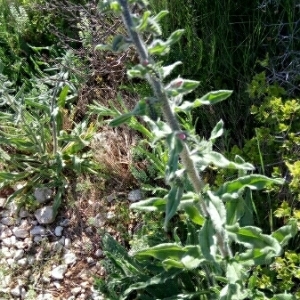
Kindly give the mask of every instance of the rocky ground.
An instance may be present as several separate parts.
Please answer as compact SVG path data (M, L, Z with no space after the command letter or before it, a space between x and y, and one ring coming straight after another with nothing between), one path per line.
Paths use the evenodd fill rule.
M32 213L21 207L20 211L14 202L4 207L6 197L0 197L0 208L1 212L0 221L0 299L36 299L40 300L63 299L92 299L96 300L105 299L93 288L94 277L105 277L105 271L101 263L103 256L101 245L101 236L104 231L109 232L117 238L121 238L111 224L120 222L116 215L116 203L119 195L113 194L102 200L96 201L83 198L65 211L61 211L54 220L53 215L53 209L51 205L52 190L36 189L34 195L41 206ZM121 195L123 207L140 198L140 190L135 190L125 196ZM129 230L125 225L124 230Z

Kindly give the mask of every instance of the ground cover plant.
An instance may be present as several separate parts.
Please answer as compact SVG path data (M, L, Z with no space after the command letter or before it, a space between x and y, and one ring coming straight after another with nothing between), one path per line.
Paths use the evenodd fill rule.
M165 170L165 181L170 188L164 197L154 197L131 205L132 208L147 211L164 212L163 229L168 232L170 220L175 216L177 211L183 211L186 224L187 239L183 239L174 231L174 242L163 243L137 251L131 256L108 235L104 237L103 244L107 254L115 268L104 284L100 282L99 286L112 299L296 299L295 296L286 292L279 294L271 290L264 291L257 288L254 277L249 277L252 268L260 265L269 266L282 252L283 248L297 232L297 226L294 219L270 234L264 233L261 228L255 226L249 217L249 209L246 202L252 190L261 190L273 184L282 184L283 180L252 173L255 168L237 155L231 162L214 149L214 142L223 135L223 121L219 121L210 134L208 139L202 138L189 131L183 129L179 122L178 116L190 113L194 108L215 104L228 98L232 93L226 89L209 93L193 101L186 101L183 96L192 92L200 83L180 77L170 79L169 74L182 62L177 62L165 66L159 57L169 53L170 49L183 35L182 29L172 32L166 40L159 39L162 33L158 22L168 13L164 10L153 16L147 8L147 1L104 1L101 7L107 11L111 10L117 14L121 14L128 34L115 36L111 45L97 45L96 50L122 51L132 45L136 47L140 62L127 71L128 77L146 79L151 86L153 94L140 99L133 110L115 118L110 122L110 126L117 126L130 121L133 116L141 117L148 124L158 140L164 140L168 147L168 161ZM223 182L220 186L214 187L204 182L199 174L211 165L217 168L232 169L236 171L234 180ZM140 15L130 13L129 3L138 5L142 10ZM145 42L143 37L147 35L152 37Z

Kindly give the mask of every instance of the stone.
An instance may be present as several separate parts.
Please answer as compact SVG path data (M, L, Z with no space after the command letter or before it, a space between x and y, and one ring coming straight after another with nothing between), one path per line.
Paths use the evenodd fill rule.
M53 286L57 289L60 289L61 285L58 281L54 281L52 282Z
M35 299L38 300L54 300L53 296L49 293L44 293L46 294L42 294L38 295L39 296Z
M70 265L74 264L75 262L76 264L77 258L75 254L71 252L67 252L64 256L64 260L65 264Z
M75 296L76 296L81 292L82 288L79 286L71 289L71 293Z
M41 237L43 236L37 235L36 236L35 235L33 239L34 243L39 243L45 238Z
M22 286L17 285L17 286L10 290L11 295L15 297L20 297L22 292Z
M7 217L3 217L1 220L1 223L4 225L10 226L14 225L15 221L14 218L13 218L9 216L5 216Z
M18 238L23 238L23 239L29 236L29 231L26 229L21 228L17 227L14 227L13 230L12 229L14 235Z
M15 251L14 258L15 260L19 260L23 257L24 253L24 250L20 249L19 249Z
M7 199L3 197L0 197L0 207L3 208L5 207L5 202L6 204Z
M51 250L52 248L54 252L58 252L62 250L63 249L63 245L58 241L54 242L53 242L51 246Z
M87 257L86 260L88 264L93 264L94 263L94 259L91 257Z
M62 280L64 277L65 272L66 274L67 269L67 265L60 265L56 267L51 271L51 277L57 280Z
M134 190L133 190L128 193L128 197L127 197L129 201L134 202L136 202L142 199L143 199L143 194L141 190L140 189L136 189Z
M7 258L13 258L15 254L15 253L14 249L12 249L8 247L2 246L1 251L1 256L2 254L5 258L9 259Z
M19 215L20 218L26 218L30 216L30 214L23 206L20 210Z
M62 236L62 233L64 228L61 226L57 226L54 231L54 232L56 236Z
M46 233L46 229L42 226L35 226L30 230L30 234L34 236L37 235L45 235Z
M98 228L100 228L104 226L106 221L101 214L97 214L95 217L94 219L93 217L92 224L92 225Z
M36 261L36 260L35 256L31 255L29 256L27 256L27 258L28 264L32 266Z
M69 238L65 238L64 245L66 248L70 248L71 246L71 239Z
M49 201L50 201L53 193L52 190L46 187L39 187L41 188L36 188L34 192L34 196L37 202L43 204L41 203L45 203Z
M16 237L14 236L10 236L12 237L9 237L2 239L3 246L4 245L8 247L11 247L15 245L16 241Z
M95 256L98 257L98 258L103 256L103 251L100 249L99 249L95 251Z
M65 238L63 235L59 240L58 242L64 246L65 246Z
M17 249L24 249L26 246L29 247L31 246L29 245L24 241L26 240L22 241L18 241L14 244Z
M69 219L66 219L62 220L59 224L60 226L65 227L69 226L70 224L70 220Z
M18 260L17 259L17 264L20 266L26 266L28 262L27 257L23 258L22 258Z
M37 210L36 210L34 214L37 220L40 224L51 224L55 219L54 211L52 206L46 206Z
M106 216L107 219L113 219L115 217L115 213L113 211L109 211Z
M8 227L9 226L1 225L0 232L0 238L1 240L6 238L12 236L12 232L10 228Z

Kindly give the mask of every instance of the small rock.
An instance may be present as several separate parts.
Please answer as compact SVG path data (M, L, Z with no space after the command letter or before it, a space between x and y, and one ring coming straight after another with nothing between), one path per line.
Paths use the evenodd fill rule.
M28 218L26 217L30 216L30 214L23 206L20 210L19 215L20 218Z
M33 238L34 243L39 243L45 238L41 237L43 236L38 235L34 236L34 240Z
M53 286L55 286L56 289L60 289L61 285L58 281L54 281L52 282Z
M74 253L70 252L66 253L64 256L64 260L67 265L70 265L76 263L77 259L76 255Z
M64 278L64 274L65 274L67 270L67 266L65 265L60 265L58 266L52 270L51 275L51 277L58 280L62 280Z
M22 286L17 285L17 286L10 290L11 295L15 297L19 297L21 296Z
M14 259L16 260L20 260L23 256L24 254L24 250L20 249L18 250L16 250L14 255Z
M15 254L15 253L14 249L12 249L8 247L2 246L1 251L1 255L2 255L6 258L13 258Z
M71 293L75 296L76 296L80 293L82 288L79 286L77 287L76 287L72 289L71 288Z
M92 224L92 225L98 228L103 227L105 224L105 220L101 214L97 214L95 217L94 219L93 217Z
M35 256L29 255L31 256L27 256L27 258L28 264L32 266L36 261L36 260Z
M65 238L63 235L59 240L58 242L64 246L65 246Z
M29 243L25 242L25 240L23 241L18 241L14 244L17 249L24 249L26 246L30 248L31 246L31 242Z
M35 226L30 230L30 234L34 236L37 235L45 235L46 233L46 229L42 226Z
M94 259L91 257L87 257L86 259L88 264L93 264L94 263Z
M36 210L34 214L37 220L40 224L50 224L55 220L54 211L52 206L46 206L37 210Z
M15 221L14 218L7 216L8 217L4 217L1 219L1 223L4 225L10 226L14 225Z
M4 245L8 247L11 247L15 245L16 241L16 237L14 236L10 236L12 237L9 237L2 239L3 246Z
M13 266L15 264L15 260L12 258L8 258L6 261L9 266Z
M127 196L128 200L130 200L132 202L136 202L142 199L143 199L143 194L141 190L139 189L135 189L137 190L132 190L132 191L128 193L128 198Z
M28 261L26 257L25 258L19 259L17 262L18 265L21 266L26 266L28 262Z
M66 227L70 225L70 220L69 219L65 219L63 220L58 224L61 226Z
M38 295L37 299L35 300L54 300L53 296L49 293L45 293L47 294L42 294Z
M46 187L42 187L40 188L36 188L34 192L34 196L37 202L42 204L48 202L50 200L53 193L52 190Z
M29 236L29 231L25 229L16 227L14 227L13 230L13 234L18 238L25 238Z
M58 226L54 229L56 230L54 231L56 236L61 236L64 228L62 226Z
M0 207L3 208L5 207L5 204L7 199L2 197L0 197Z
M106 216L107 219L111 219L115 217L115 213L111 211L109 211Z
M95 256L98 257L102 257L103 255L103 251L100 249L99 249L95 252Z
M65 238L64 244L66 248L70 248L71 246L71 242L70 238Z
M0 238L1 240L6 238L12 236L12 232L10 228L4 225L2 225L0 229L1 233L0 231Z

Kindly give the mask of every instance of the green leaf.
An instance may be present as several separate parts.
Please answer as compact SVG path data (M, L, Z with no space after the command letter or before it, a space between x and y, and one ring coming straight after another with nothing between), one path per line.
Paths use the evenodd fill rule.
M214 261L216 260L217 248L215 234L215 232L212 221L210 219L206 219L205 223L204 224L199 233L199 242L203 256L208 260L210 261Z
M165 90L169 97L175 97L179 95L184 95L189 93L196 89L199 84L199 81L190 80L184 79L179 77L173 80L166 86Z
M66 100L69 90L69 86L67 85L65 85L61 91L59 95L57 105L58 103L58 107L63 108L65 107Z
M255 169L254 166L249 163L238 164L227 159L220 153L213 151L209 152L211 153L202 153L200 152L199 154L194 152L191 156L193 160L196 164L200 165L201 169L208 166L212 164L218 167L223 168L234 169L251 170L251 171Z
M166 66L162 68L163 70L163 76L161 77L165 78L171 74L171 73L175 68L177 66L183 63L179 61L176 62L170 65Z
M225 200L236 199L241 192L247 187L252 190L261 190L272 184L283 184L284 180L277 178L275 179L267 177L263 175L256 174L252 174L243 177L239 177L239 178L232 181L226 182L220 187L216 193L218 195L221 197Z
M221 136L222 136L222 135L224 131L223 126L224 126L224 122L221 120L220 120L213 129L211 133L211 135L209 139L209 140L213 141L217 138Z
M149 11L144 11L143 15L140 17L140 21L139 25L135 27L136 30L140 32L145 31L147 29L148 25L148 21L151 14L151 12Z
M201 225L201 227L204 223L205 219L201 214L199 210L197 208L194 203L192 203L188 205L184 205L183 208L186 213L191 221L198 225Z
M237 199L236 199L229 201L226 202L226 214L227 212L226 223L228 225L233 225L237 223L244 214L245 212L245 206L244 199L240 198L239 198Z
M168 54L170 50L170 48L169 44L159 39L155 39L148 47L148 50L149 54L156 55L160 55L162 56Z
M296 300L297 298L296 296L291 294L286 294L286 293L284 294L277 294L272 297L271 300Z
M213 91L208 93L199 99L196 99L195 102L200 104L203 105L212 105L220 102L227 99L232 93L232 91L226 90L220 90L216 91Z
M298 232L298 229L296 220L291 220L288 225L286 225L280 228L271 234L271 236L275 238L280 244L283 247L287 245L289 240L294 237L295 237Z
M131 68L132 69L127 70L127 74L129 78L141 78L141 79L145 78L145 77L149 70L150 69L143 66L140 64L138 64Z
M150 256L158 259L162 261L166 259L171 259L175 260L180 261L182 257L187 251L187 249L183 248L183 247L173 243L163 243L165 244L160 244L156 246L143 250L139 251L135 254L135 258L140 259L144 259Z
M184 34L185 30L183 29L179 29L175 31L174 31L169 37L167 41L168 44L171 45L179 41L183 34Z
M164 226L165 231L167 231L167 227L168 223L173 216L175 215L181 199L183 194L184 190L182 186L178 186L174 184L171 188L170 193L169 191L166 207L166 213L165 217Z
M187 246L184 248L188 250L186 254L185 253L181 259L181 262L183 265L185 269L192 270L198 268L201 263L205 262L205 259L201 251L201 247L197 245L198 246Z
M130 208L133 209L145 211L158 211L162 212L165 211L167 201L166 199L154 197L155 198L151 198L144 200L139 201L134 203L130 205Z

